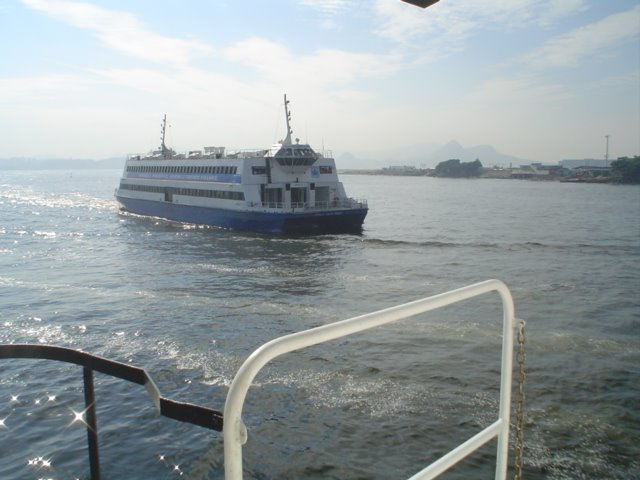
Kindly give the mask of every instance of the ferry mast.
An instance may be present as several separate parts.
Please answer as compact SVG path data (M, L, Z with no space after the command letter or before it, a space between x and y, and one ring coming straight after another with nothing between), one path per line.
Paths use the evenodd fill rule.
M166 127L166 113L163 118L163 121L161 127L161 151L163 158L168 158L170 152L165 143Z
M287 130L287 134L285 138L282 143L284 145L292 145L292 130L290 126L291 113L288 108L288 104L290 103L287 99L286 94L284 94L284 103L286 123Z

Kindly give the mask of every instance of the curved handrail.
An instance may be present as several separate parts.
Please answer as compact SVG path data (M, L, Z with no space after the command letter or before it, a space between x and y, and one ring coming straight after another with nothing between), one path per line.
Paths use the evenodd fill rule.
M273 340L263 345L253 352L242 365L234 378L227 395L224 411L225 424L223 429L225 465L225 480L242 479L243 473L242 460L242 445L247 441L247 432L241 418L244 401L253 380L260 370L273 359L286 353L359 332L418 314L423 313L486 293L494 291L498 292L502 300L503 312L502 370L501 378L499 420L435 463L413 476L412 480L435 477L496 436L498 436L498 451L496 469L496 479L506 479L511 391L513 336L515 321L515 310L512 296L506 285L498 280L488 280L476 284L375 312L284 336Z
M144 369L108 359L70 348L49 345L19 344L1 344L0 349L0 359L15 358L43 359L61 361L74 364L137 384L144 386L151 400L161 415L178 420L222 432L223 421L221 412L197 405L176 401L163 397L152 379Z
M23 358L61 361L82 366L83 370L85 409L90 470L90 479L95 480L100 480L100 469L93 372L96 371L145 386L149 396L161 415L180 421L190 423L215 430L222 431L223 421L221 413L201 406L171 400L161 396L157 387L151 378L144 369L118 362L70 348L49 345L17 344L2 344L0 348L0 358Z

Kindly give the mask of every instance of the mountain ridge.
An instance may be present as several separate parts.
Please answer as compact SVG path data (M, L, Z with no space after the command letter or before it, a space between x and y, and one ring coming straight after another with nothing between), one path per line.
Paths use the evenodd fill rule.
M336 157L336 161L340 168L363 169L377 169L386 167L403 165L424 168L434 168L438 163L451 159L458 159L464 162L469 162L479 159L484 166L517 166L531 163L531 161L499 152L493 146L486 144L478 145L471 147L464 147L454 139L443 145L429 144L421 144L374 151L358 152L340 152Z

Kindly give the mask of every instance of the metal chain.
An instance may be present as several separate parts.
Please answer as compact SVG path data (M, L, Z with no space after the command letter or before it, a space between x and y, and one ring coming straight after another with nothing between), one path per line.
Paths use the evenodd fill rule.
M514 480L522 480L523 455L524 445L524 425L525 403L525 397L524 386L526 378L525 367L526 356L525 349L525 328L526 322L520 319L518 326L518 335L517 339L518 345L517 360L519 368L519 378L517 396L516 425L515 426L516 431L515 446L515 469Z

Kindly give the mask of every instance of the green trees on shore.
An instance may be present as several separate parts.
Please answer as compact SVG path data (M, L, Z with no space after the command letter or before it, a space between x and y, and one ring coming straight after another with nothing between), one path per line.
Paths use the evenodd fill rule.
M592 171L582 172L583 177L578 174L577 179L588 177L586 182L592 181L599 183L640 184L640 156L637 155L632 157L621 157L615 160L610 163L609 171L604 170L598 171L594 174ZM467 178L478 177L483 173L484 169L481 162L477 159L472 162L462 162L458 159L451 159L439 163L435 169L435 176L440 177Z
M631 158L627 157L622 157L610 163L610 176L612 180L617 183L636 184L640 183L640 156L635 156Z
M477 159L473 162L462 162L458 159L451 159L439 163L435 169L436 176L441 177L467 178L472 177L479 177L483 170L482 163Z

